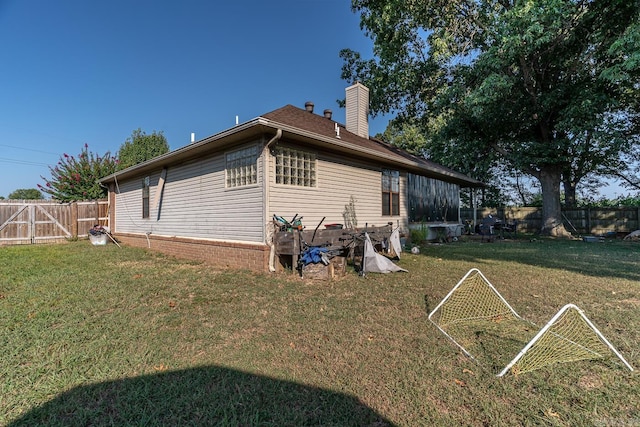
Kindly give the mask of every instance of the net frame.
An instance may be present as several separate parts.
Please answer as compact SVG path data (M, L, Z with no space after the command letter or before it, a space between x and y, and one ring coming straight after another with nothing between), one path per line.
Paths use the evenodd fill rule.
M551 319L522 349L497 376L502 378L507 372L518 373L528 372L553 363L605 358L601 351L609 350L632 372L634 369L586 316L582 310L574 304L565 304ZM428 319L450 340L466 355L478 363L476 358L446 330L447 325L482 319L490 319L503 316L509 317L537 327L534 323L522 318L482 273L478 268L472 268L463 277L428 315ZM555 360L550 357L549 361L543 362L538 365L524 369L520 368L523 362L539 349L535 347L549 337L558 340L563 340L574 348L579 348L582 354L569 359ZM576 314L583 325L594 333L591 339L597 340L599 349L592 349L572 340L570 336L564 336L553 328L568 314ZM494 298L491 302L481 304L465 302L473 306L471 316L467 318L452 316L447 312L447 303L455 305L455 299L463 299L465 295L465 287L476 286L475 290L484 291L484 296Z
M606 356L595 350L584 346L578 343L569 336L564 336L553 330L554 326L558 324L568 314L575 313L587 328L591 329L597 340L604 345L604 349L609 349L630 371L634 371L634 369L586 316L581 308L573 304L565 304L553 317L501 372L496 376L501 377L508 372L521 373L530 371L560 361L554 360L546 362L541 362L538 367L530 368L526 370L518 369L519 364L529 355L536 351L535 344L540 344L545 337L551 336L557 340L563 340L573 347L578 347L582 350L583 356L577 356L564 362L604 358Z
M431 312L427 318L466 355L477 362L477 359L461 344L451 335L445 330L446 326L451 323L463 322L468 320L489 319L500 316L512 317L518 320L526 321L521 317L483 274L480 270L472 267ZM481 305L475 305L473 317L461 318L449 320L450 316L447 312L447 303L455 303L454 299L457 299L457 293L463 293L466 286L476 286L480 283L480 288L484 288L485 296L494 297L493 303Z

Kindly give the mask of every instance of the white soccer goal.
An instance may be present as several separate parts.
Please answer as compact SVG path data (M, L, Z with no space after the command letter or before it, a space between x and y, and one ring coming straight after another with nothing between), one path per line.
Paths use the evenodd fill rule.
M431 322L468 356L475 360L475 356L452 336L460 325L481 321L500 321L506 319L523 320L495 288L478 269L472 268L465 275L433 310L428 317Z
M629 370L634 371L631 366L600 332L578 307L572 304L567 304L532 338L530 332L537 328L533 323L520 317L495 288L478 269L473 268L465 275L428 316L430 321L468 356L479 362L477 358L469 348L473 348L478 337L483 335L496 337L501 340L492 348L480 339L480 345L476 347L488 352L509 351L508 346L502 344L519 345L513 349L513 354L520 348L520 352L507 365L497 376L502 377L508 372L518 374L527 372L556 363L605 358L613 353Z
M527 372L556 363L562 363L582 360L603 359L612 353L632 372L633 368L613 346L587 317L581 309L573 304L567 304L559 310L556 314L520 352L497 376L501 377L510 371L515 374Z

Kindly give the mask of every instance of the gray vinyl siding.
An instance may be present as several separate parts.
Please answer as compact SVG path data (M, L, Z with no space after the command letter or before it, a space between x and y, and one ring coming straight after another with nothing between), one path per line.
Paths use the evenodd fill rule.
M408 227L405 192L406 173L400 172L400 216L382 216L381 167L349 160L330 154L317 152L317 187L311 188L276 184L271 171L268 215L276 214L290 220L295 214L303 217L303 226L313 229L325 217L323 224L344 223L343 212L352 195L355 200L356 214L359 227L372 226L381 226L391 222L396 226ZM270 155L269 167L272 172L275 167L273 157Z
M134 230L138 231L147 225L147 220L142 218L142 182L143 176L135 179L122 182L116 181L116 193L115 214L117 223L116 226L117 231L129 232ZM150 204L153 204L154 191L159 175L154 176L150 176L151 185L150 190ZM145 229L140 232L145 232L150 230Z
M120 194L116 195L117 232L145 233L149 232L158 235L244 242L264 242L264 209L262 181L262 161L258 159L258 182L247 186L231 188L225 188L225 153L168 168L161 203L155 207L156 194L161 170L151 175L150 202L150 217L145 219L141 217L141 177L120 184Z

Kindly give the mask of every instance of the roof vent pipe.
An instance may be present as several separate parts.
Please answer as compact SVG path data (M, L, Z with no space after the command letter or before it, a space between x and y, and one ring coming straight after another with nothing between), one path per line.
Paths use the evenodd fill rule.
M307 101L305 104L305 108L307 112L312 113L313 113L314 107L314 103L310 101Z
M332 118L332 110L328 109L325 109L323 113L325 118L330 119Z
M195 133L192 132L191 135L191 143L194 143L195 141Z

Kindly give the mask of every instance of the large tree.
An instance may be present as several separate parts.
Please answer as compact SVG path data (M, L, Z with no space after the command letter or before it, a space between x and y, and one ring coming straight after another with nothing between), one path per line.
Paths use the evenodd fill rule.
M613 178L619 179L621 186L636 192L640 195L640 147L636 147L636 150L632 150L626 153L622 157L622 161L629 166L618 170L612 170L610 174Z
M162 131L158 132L154 130L151 134L147 134L139 128L133 131L132 134L121 146L118 153L119 165L119 169L123 169L151 159L160 155L167 153L169 150L169 145Z
M45 181L45 185L38 185L39 190L49 195L55 200L66 202L82 200L93 200L106 197L107 189L98 183L99 179L116 172L117 160L107 152L102 156L97 155L89 151L87 143L77 157L64 153L56 166L50 168L51 178L40 177Z
M563 183L571 192L584 177L607 173L622 167L619 155L638 143L638 117L637 100L640 71L640 3L636 0L404 0L353 0L353 11L361 13L361 26L374 42L375 59L365 60L356 52L346 49L340 53L344 61L342 77L349 81L359 80L371 87L371 113L398 112L396 122L419 122L428 133L428 152L438 160L480 179L494 166L503 165L535 177L540 183L543 201L543 234L565 235L561 214L560 190Z
M14 191L8 195L8 199L13 200L38 200L43 198L41 193L38 189L32 188L27 189L18 189Z

